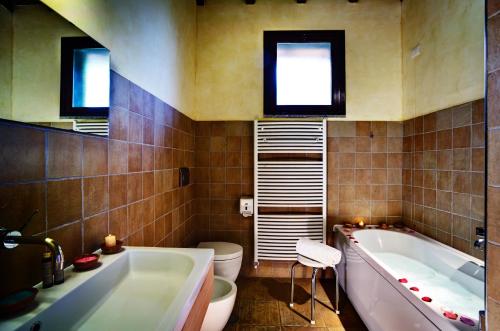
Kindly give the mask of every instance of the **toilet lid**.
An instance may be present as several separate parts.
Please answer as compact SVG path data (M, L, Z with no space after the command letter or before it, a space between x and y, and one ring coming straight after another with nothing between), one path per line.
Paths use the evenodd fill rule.
M217 261L228 260L237 258L242 256L243 250L242 246L233 243L223 242L201 242L198 246L198 248L209 248L214 249L214 260Z

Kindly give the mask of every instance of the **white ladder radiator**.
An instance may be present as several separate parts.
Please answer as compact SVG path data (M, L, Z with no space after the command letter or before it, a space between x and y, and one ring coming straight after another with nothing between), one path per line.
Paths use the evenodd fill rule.
M321 242L325 242L326 226L326 205L327 187L326 120L318 121L264 121L256 120L254 124L254 210L255 217L254 226L255 237L254 252L254 266L258 266L259 260L296 260L295 244L299 238L307 238ZM266 210L262 214L258 208ZM287 209L296 211L287 213ZM282 159L278 156L287 156Z

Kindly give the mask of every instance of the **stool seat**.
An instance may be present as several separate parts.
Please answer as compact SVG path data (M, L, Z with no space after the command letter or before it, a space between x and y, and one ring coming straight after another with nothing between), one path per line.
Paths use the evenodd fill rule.
M305 266L315 268L320 268L324 269L324 268L328 267L328 266L324 264L308 258L304 256L300 255L298 255L297 258L297 262Z

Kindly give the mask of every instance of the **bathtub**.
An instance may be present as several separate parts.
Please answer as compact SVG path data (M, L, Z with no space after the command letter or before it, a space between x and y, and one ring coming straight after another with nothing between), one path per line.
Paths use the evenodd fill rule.
M484 309L484 262L408 229L348 229L341 226L335 226L335 246L344 254L338 266L340 284L367 327L372 331L433 330L479 330L478 321L479 311Z

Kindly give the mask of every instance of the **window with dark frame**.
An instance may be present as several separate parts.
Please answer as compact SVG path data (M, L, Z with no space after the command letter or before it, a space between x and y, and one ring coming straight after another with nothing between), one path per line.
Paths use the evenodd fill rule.
M346 112L345 81L345 30L313 30L309 31L264 31L264 117L314 117L345 116Z
M90 37L63 37L61 40L61 65L60 100L60 118L107 118L109 111L110 79L110 57L109 50Z

